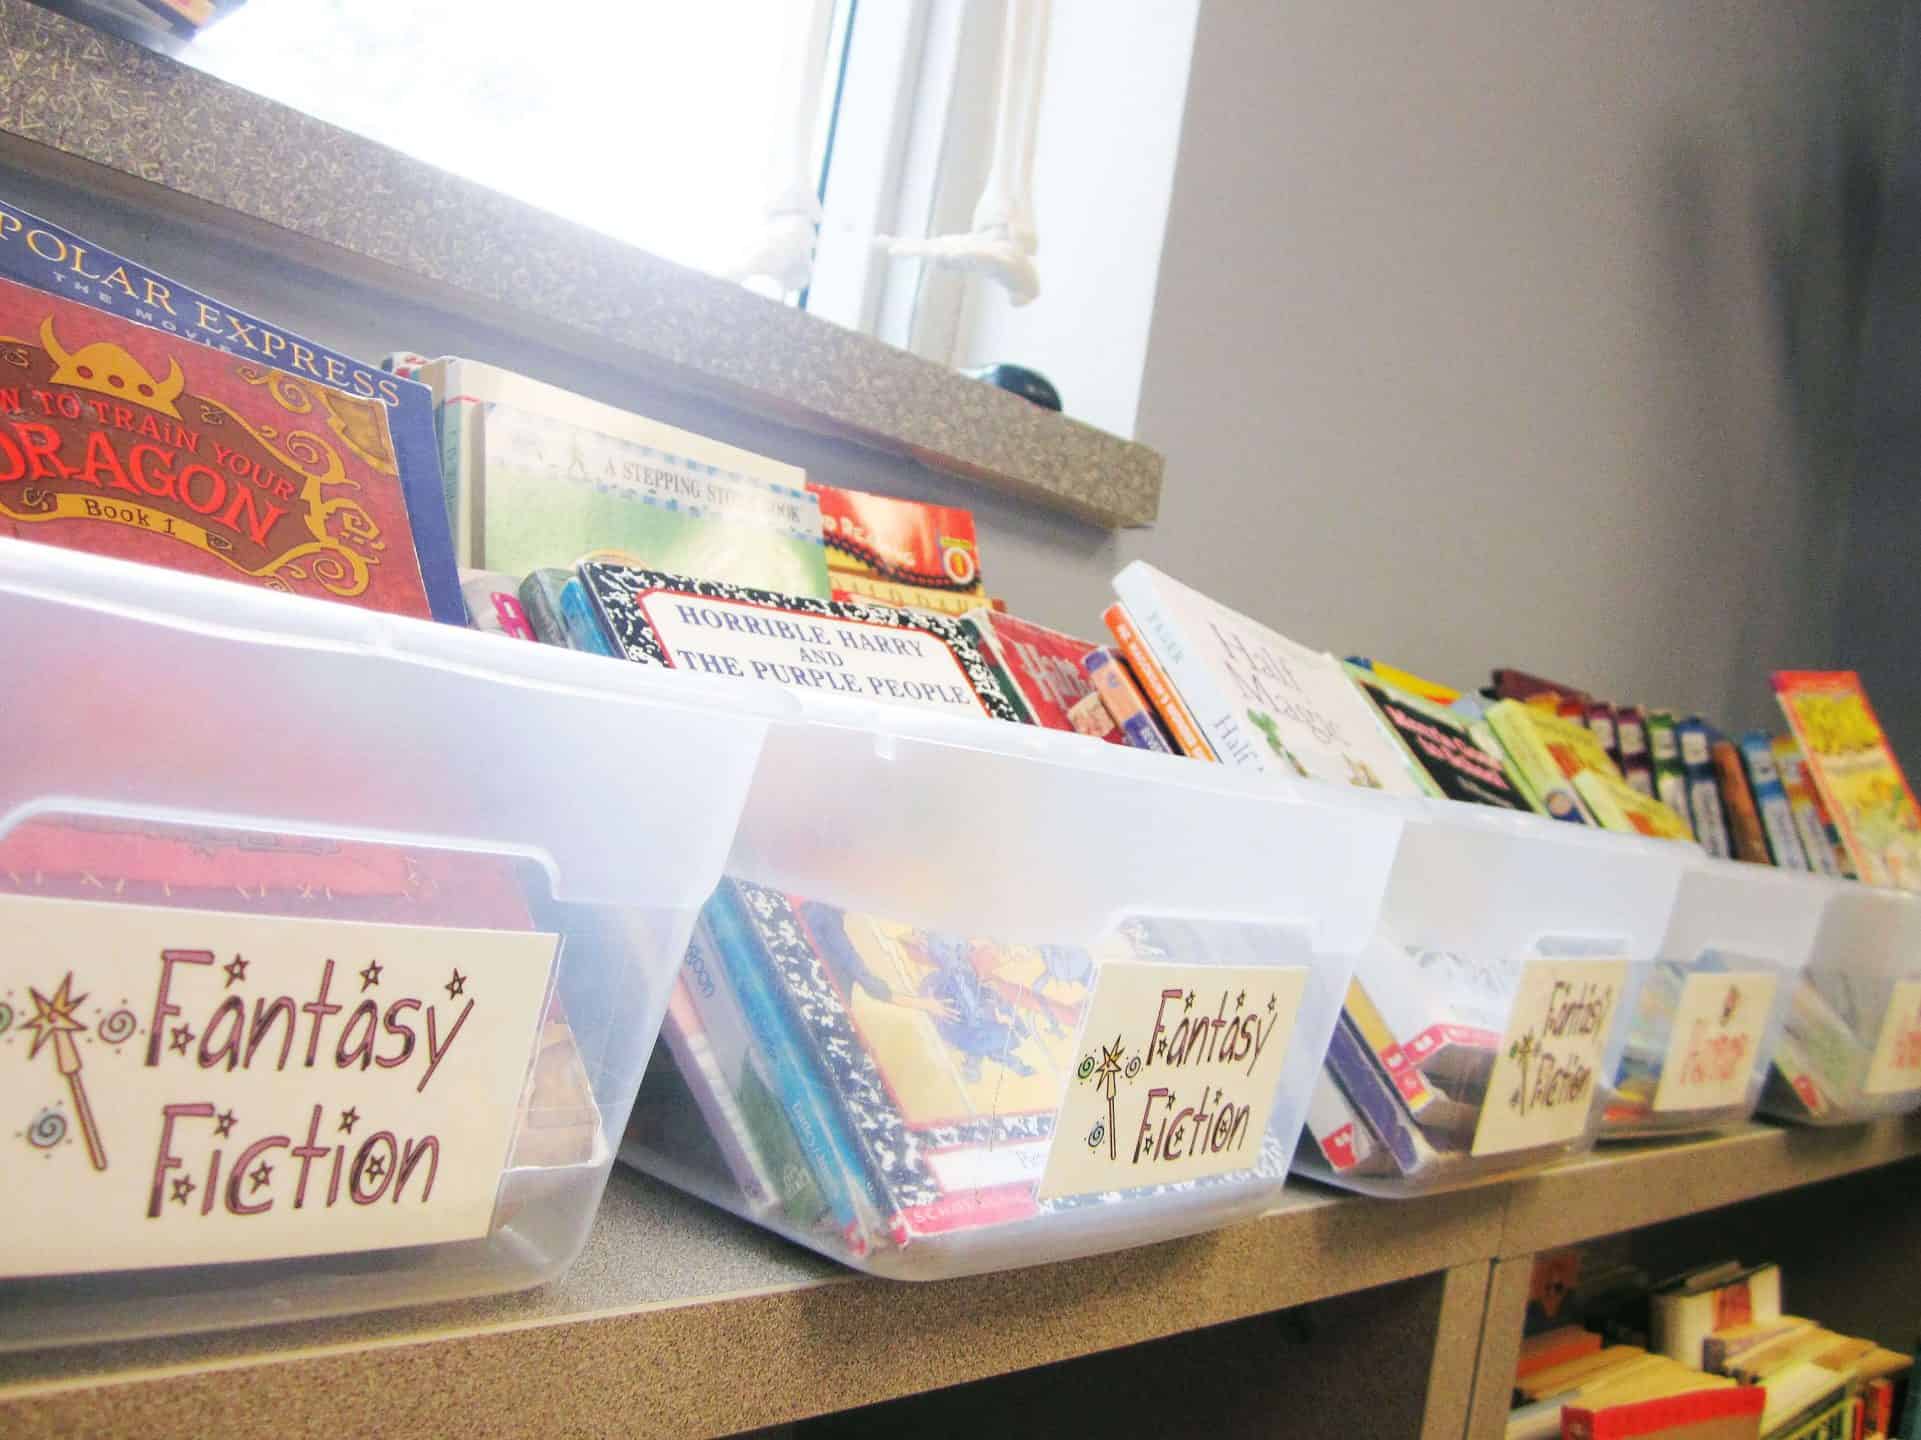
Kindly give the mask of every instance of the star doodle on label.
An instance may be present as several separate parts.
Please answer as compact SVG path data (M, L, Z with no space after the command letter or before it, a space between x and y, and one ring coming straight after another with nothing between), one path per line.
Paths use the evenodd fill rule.
M194 1181L189 1177L183 1176L172 1181L172 1191L171 1198L174 1203L187 1204L192 1194L197 1187Z
M225 1138L229 1137L237 1120L237 1115L230 1109L220 1113L215 1119L215 1133L217 1138Z
M1237 993L1236 1000L1236 1010L1244 1008L1246 1000L1246 992L1243 990Z
M378 1180L386 1173L386 1161L383 1156L376 1154L369 1156L365 1165L364 1174L368 1180Z
M223 968L226 978L227 988L231 988L234 984L244 981L249 962L237 953L231 962Z
M185 1056L195 1036L193 1031L185 1024L173 1026L171 1032L170 1049Z
M378 960L371 960L368 965L358 973L362 981L362 992L379 984L382 967Z
M1190 990L1186 992L1184 999L1184 1011L1191 1011L1195 1003L1196 995L1194 991Z
M357 1109L350 1107L341 1113L338 1131L351 1134L360 1117L358 1116Z
M452 978L445 987L450 998L457 998L463 994L467 978L460 973L457 968L452 971Z
M248 1176L253 1191L257 1191L267 1185L271 1177L272 1167L263 1159Z

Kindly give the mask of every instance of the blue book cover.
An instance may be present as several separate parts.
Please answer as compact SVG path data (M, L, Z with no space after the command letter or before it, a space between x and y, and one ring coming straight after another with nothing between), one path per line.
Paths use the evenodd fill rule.
M850 1181L860 1183L866 1172L858 1144L848 1132L823 1077L791 1029L753 925L745 915L733 881L724 880L703 913L717 955L768 1068L771 1081L835 1223L857 1252L865 1246Z
M1739 739L1738 748L1775 865L1788 869L1805 870L1810 868L1801 844L1791 805L1774 759L1771 736L1765 730L1750 730Z
M1327 1068L1340 1088L1404 1175L1424 1170L1435 1158L1432 1150L1416 1130L1392 1084L1375 1067L1369 1049L1353 1030L1353 1023L1344 1011L1336 1025L1326 1057Z
M339 392L384 404L420 575L435 619L465 626L468 616L457 577L440 472L431 393L426 387L328 349L160 275L16 207L0 203L0 275L46 293L317 383Z
M1706 724L1698 717L1691 717L1675 725L1674 731L1680 752L1689 805L1688 816L1697 840L1710 855L1723 859L1733 859L1733 850L1726 823L1722 800L1711 757L1712 737Z

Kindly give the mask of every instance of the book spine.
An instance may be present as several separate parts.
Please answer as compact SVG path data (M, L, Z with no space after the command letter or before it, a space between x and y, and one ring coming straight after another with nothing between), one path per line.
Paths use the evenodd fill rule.
M1619 709L1616 718L1616 729L1623 777L1629 785L1650 798L1658 798L1648 741L1646 713L1638 705Z
M1040 725L1031 695L1016 682L998 636L991 624L979 623L969 618L960 618L959 623L968 634L1018 718L1019 724Z
M1686 784L1687 807L1683 812L1690 820L1697 841L1711 856L1732 860L1733 854L1724 816L1723 801L1715 775L1710 743L1704 724L1697 719L1690 719L1675 726L1675 734Z
M1783 783L1774 762L1770 739L1765 732L1755 731L1744 735L1739 746L1740 756L1765 833L1768 848L1776 864L1787 869L1805 871L1810 867L1801 845L1792 809Z
M1138 632L1126 608L1118 603L1108 607L1103 618L1118 647L1129 663L1151 703L1173 736L1175 745L1183 755L1215 763L1217 758L1212 748L1202 736L1198 726L1174 689L1167 675Z
M1556 759L1541 740L1519 702L1508 701L1495 704L1488 712L1487 721L1507 754L1511 766L1539 812L1568 823L1594 823Z
M1754 798L1746 778L1739 753L1731 741L1722 738L1711 745L1710 754L1728 818L1735 857L1746 862L1766 865L1772 863L1765 834Z
M1161 753L1177 753L1165 738L1145 696L1141 692L1120 656L1114 650L1103 647L1091 651L1083 660L1083 668L1120 730L1124 744Z
M518 592L524 614L539 642L565 648L573 648L560 609L561 592L570 577L566 571L558 569L543 569L531 572L522 580Z
M611 657L621 657L621 652L617 649L592 597L577 577L570 577L562 587L560 597L560 614L572 648L586 652Z
M757 1213L770 1204L775 1193L772 1178L758 1152L690 999L684 973L671 992L661 1035L747 1207Z
M1647 716L1647 731L1655 794L1688 823L1692 834L1692 821L1686 772L1682 762L1673 716L1657 710Z
M1426 1168L1428 1147L1416 1134L1398 1093L1377 1068L1367 1048L1344 1015L1337 1021L1325 1061L1327 1071L1403 1174L1412 1174Z
M750 922L742 913L731 882L723 881L705 912L713 946L769 1072L769 1079L838 1229L857 1254L866 1250L852 1187L866 1171L857 1144L847 1132L823 1079L789 1028Z

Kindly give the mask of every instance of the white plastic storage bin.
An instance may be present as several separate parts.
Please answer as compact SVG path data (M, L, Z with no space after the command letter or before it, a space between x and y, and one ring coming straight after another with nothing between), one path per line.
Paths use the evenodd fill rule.
M1194 1233L1262 1213L1281 1186L1355 951L1371 932L1405 812L1391 803L1263 779L1033 728L810 697L803 721L772 728L721 889L706 914L621 1154L634 1165L848 1264L893 1278L932 1279L1058 1260Z
M1601 1128L1601 1139L1708 1131L1741 1125L1753 1116L1795 988L1805 968L1830 896L1839 883L1759 865L1702 857L1685 875L1656 963L1637 975L1624 1002L1625 1029L1618 1059L1610 1075Z
M700 682L472 632L0 539L0 1136L0 1348L158 1334L400 1305L532 1286L564 1272L584 1242L698 908L715 884L778 692L730 686L712 707Z
M1790 998L1760 1109L1771 1116L1814 1125L1840 1125L1921 1109L1921 896L1849 882L1828 882L1829 897L1805 973Z
M1554 1160L1590 1147L1599 1124L1606 1077L1615 1069L1624 999L1658 952L1692 848L1464 804L1434 801L1406 828L1384 901L1379 932L1356 962L1354 989L1336 1028L1297 1165L1304 1173L1372 1194L1403 1196L1453 1188Z

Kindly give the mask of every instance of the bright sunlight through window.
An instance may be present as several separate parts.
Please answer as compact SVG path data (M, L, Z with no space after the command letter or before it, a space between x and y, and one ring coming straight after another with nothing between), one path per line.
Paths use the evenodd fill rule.
M527 6L474 0L253 0L185 48L182 58L228 81L667 258L711 272L723 272L749 251L763 226L771 137L791 129L793 116L782 111L782 69L805 42L808 7L783 0L553 0L531 16Z

